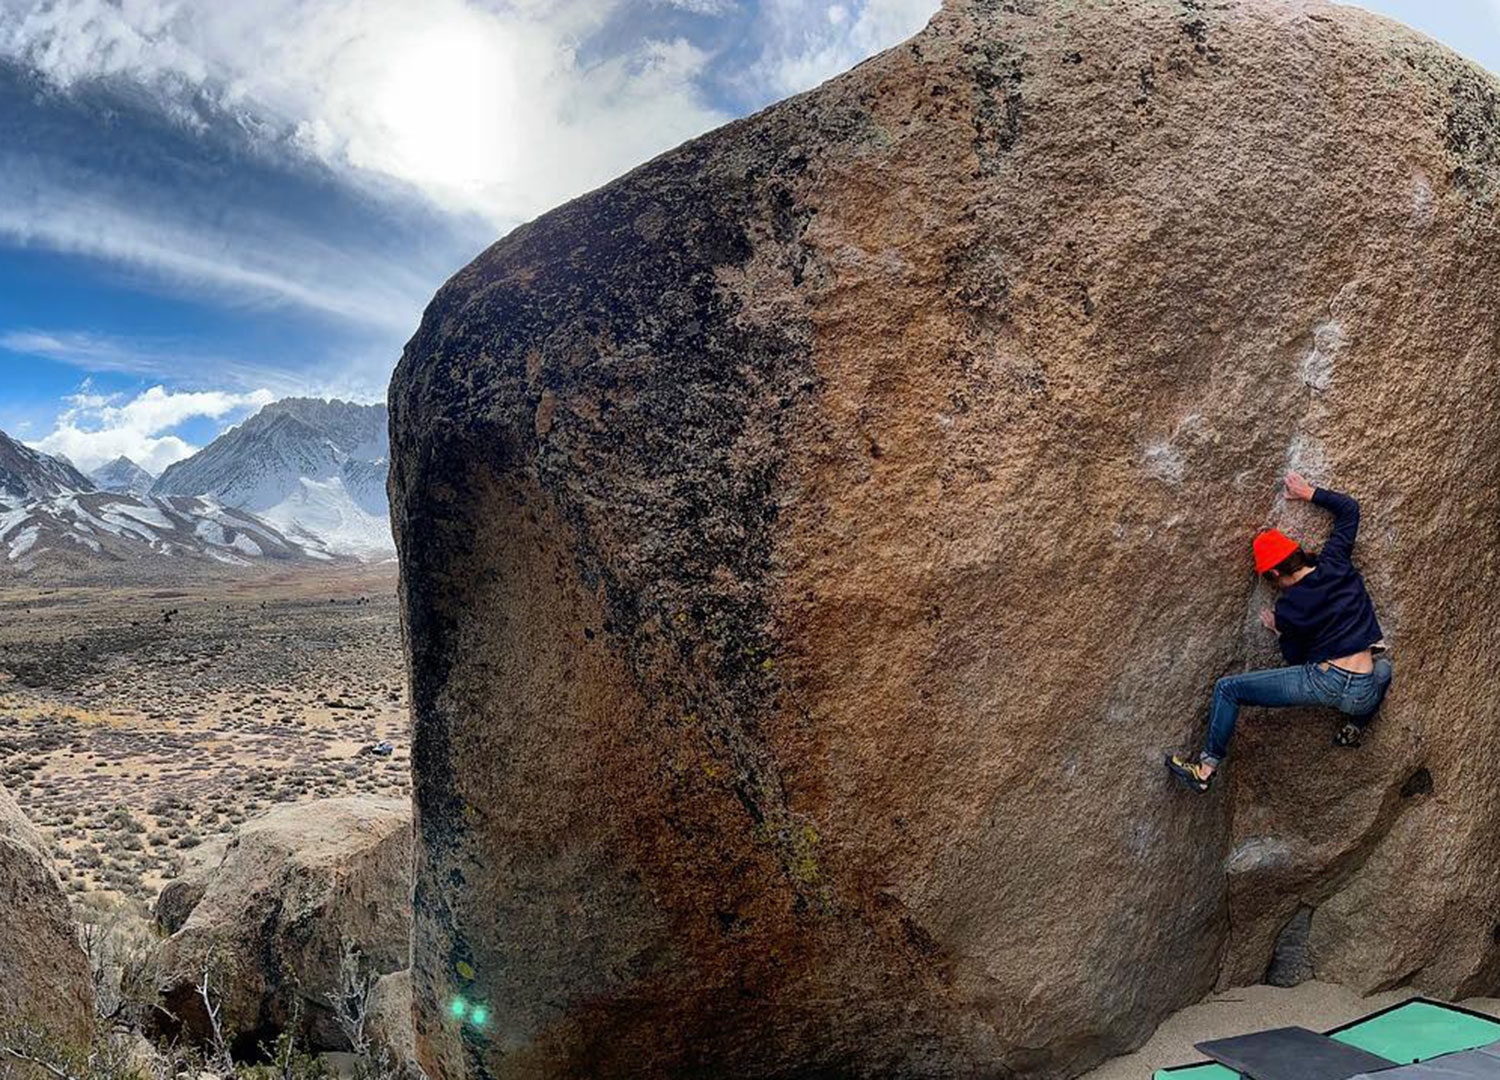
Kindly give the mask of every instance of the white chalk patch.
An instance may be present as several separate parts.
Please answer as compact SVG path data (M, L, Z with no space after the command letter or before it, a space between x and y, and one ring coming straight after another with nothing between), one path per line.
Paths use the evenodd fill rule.
M1160 825L1149 820L1137 820L1131 824L1126 841L1128 850L1138 859L1145 858L1159 847L1163 839L1163 831Z
M1180 483L1185 476L1186 456L1180 444L1189 440L1215 442L1218 437L1217 433L1205 429L1202 414L1193 412L1179 420L1169 436L1157 439L1147 444L1142 453L1145 469L1148 474L1169 483Z
M1436 201L1434 192L1430 182L1424 174L1418 173L1413 180L1412 202L1409 223L1411 228L1424 228L1432 224L1436 216Z
M1320 439L1313 436L1298 433L1293 436L1289 443L1287 453L1287 467L1300 473L1316 486L1318 478L1328 473L1328 455Z
M1224 861L1225 873L1234 874L1282 866L1290 863L1293 853L1292 847L1284 840L1272 837L1254 837L1244 841L1236 847Z
M1147 473L1157 478L1172 483L1180 483L1184 477L1185 464L1180 453L1169 442L1159 441L1147 446L1143 455Z
M1332 383L1336 358L1344 343L1343 328L1336 322L1330 320L1315 327L1313 333L1313 345L1300 364L1300 375L1304 383L1314 390L1320 392L1327 390Z

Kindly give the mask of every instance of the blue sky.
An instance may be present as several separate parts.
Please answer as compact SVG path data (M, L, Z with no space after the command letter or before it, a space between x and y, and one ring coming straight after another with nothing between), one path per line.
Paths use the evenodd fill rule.
M301 393L377 401L426 300L444 279L508 229L694 135L811 85L920 30L939 0L422 0L255 0L0 0L0 428L90 469L123 452L157 472L275 397ZM1396 17L1500 72L1500 0L1369 0L1359 5Z

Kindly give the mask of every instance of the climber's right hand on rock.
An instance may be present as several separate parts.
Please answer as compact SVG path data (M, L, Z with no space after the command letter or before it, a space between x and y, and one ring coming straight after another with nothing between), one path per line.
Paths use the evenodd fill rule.
M1260 620L1265 627L1273 632L1277 632L1274 610L1271 608L1262 608L1259 613Z
M1286 497L1291 500L1311 500L1315 490L1297 471L1289 471L1284 480Z

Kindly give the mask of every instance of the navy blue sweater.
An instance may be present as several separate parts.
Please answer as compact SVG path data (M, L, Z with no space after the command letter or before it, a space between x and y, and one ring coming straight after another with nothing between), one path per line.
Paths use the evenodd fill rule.
M1340 493L1320 488L1315 490L1312 501L1335 514L1333 531L1319 555L1315 568L1283 593L1274 606L1281 653L1289 664L1316 662L1358 653L1383 637L1362 578L1350 560L1359 522L1359 506L1355 499Z

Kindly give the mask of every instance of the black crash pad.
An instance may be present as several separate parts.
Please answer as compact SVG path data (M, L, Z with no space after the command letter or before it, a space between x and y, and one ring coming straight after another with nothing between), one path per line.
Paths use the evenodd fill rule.
M1457 1080L1495 1080L1500 1077L1500 1041L1487 1046L1430 1058L1420 1063L1379 1072L1363 1074L1350 1080Z
M1369 1052L1301 1027L1285 1027L1241 1036L1198 1043L1196 1047L1212 1059L1252 1080L1348 1080L1358 1074L1374 1072L1392 1067L1395 1063Z

